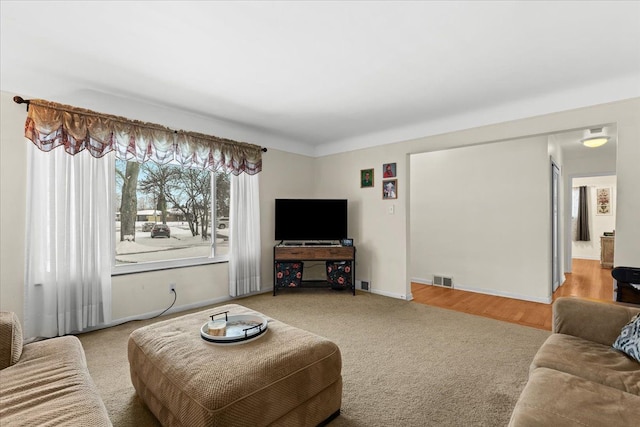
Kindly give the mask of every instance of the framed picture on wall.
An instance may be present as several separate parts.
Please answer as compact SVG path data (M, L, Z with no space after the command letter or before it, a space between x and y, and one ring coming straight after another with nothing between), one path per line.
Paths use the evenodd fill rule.
M397 179L393 179L391 180L384 180L383 183L383 194L382 198L386 200L387 199L397 199Z
M361 188L372 187L374 187L374 169L372 168L370 169L365 169L361 170L360 174Z
M396 163L387 163L383 164L383 178L395 178L396 176Z
M611 204L611 187L597 187L596 190L596 215L612 215Z

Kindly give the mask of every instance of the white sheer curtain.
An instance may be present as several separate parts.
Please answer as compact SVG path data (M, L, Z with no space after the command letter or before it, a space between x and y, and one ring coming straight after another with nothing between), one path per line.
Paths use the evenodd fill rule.
M229 279L229 288L230 296L242 296L260 290L261 276L260 278L261 255L260 227L259 186L259 174L254 175L242 174L231 176L230 187L231 198L230 207L230 224Z
M28 156L26 263L25 280L25 338L60 336L111 321L111 268L113 240L112 226L113 212L114 154L109 154L101 158L93 158L87 150L71 156L62 149L43 152L33 144L27 144Z

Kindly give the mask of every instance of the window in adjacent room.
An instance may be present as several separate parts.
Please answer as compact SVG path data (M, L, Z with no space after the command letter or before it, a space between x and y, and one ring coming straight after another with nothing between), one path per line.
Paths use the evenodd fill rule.
M169 268L228 260L229 238L229 208L230 194L229 175L204 169L187 168L171 165L160 165L151 161L142 163L120 160L116 160L115 173L115 263L114 274Z

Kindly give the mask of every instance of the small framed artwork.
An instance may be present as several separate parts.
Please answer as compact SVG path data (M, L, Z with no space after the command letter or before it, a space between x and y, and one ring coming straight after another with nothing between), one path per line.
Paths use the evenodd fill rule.
M341 241L341 245L347 247L352 247L353 245L353 240L352 238L348 238L346 239L342 239Z
M383 199L397 199L397 179L394 179L390 180L384 180L383 183Z
M387 163L383 164L383 178L392 178L396 177L396 163Z
M361 170L360 174L361 188L374 187L374 169L372 168L370 169L365 169Z
M596 215L612 215L611 204L611 188L607 187L596 188Z

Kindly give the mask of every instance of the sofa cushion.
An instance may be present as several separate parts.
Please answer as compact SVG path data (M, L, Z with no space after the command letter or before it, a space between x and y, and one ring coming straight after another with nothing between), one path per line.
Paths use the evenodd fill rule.
M559 370L570 374L633 394L640 395L640 364L609 346L596 343L574 336L562 334L551 334L535 355L531 366L532 370L541 367Z
M23 345L23 337L20 323L15 313L6 311L2 311L0 314L0 369L6 368L16 363L21 357Z
M613 344L613 348L623 352L640 363L640 314L634 317L628 324L623 327L619 336Z
M561 427L566 426L614 426L621 427L632 426L636 427L640 418L640 396L632 394L566 373L546 368L537 368L532 371L528 382L515 406L509 425L510 427L547 426Z
M77 337L67 336L26 344L23 348L23 353L19 362L0 371L0 418L2 427L19 426L111 426L106 409L97 389L89 374L83 349Z
M626 306L611 302L603 302L599 300L590 300L573 297L560 297L554 301L552 308L553 312L553 327L552 332L571 335L608 346L612 345L620 333L621 328L629 322L640 310L636 307Z

